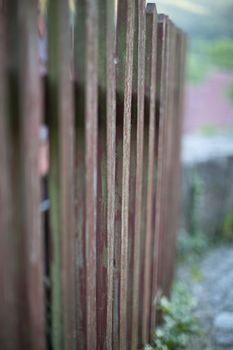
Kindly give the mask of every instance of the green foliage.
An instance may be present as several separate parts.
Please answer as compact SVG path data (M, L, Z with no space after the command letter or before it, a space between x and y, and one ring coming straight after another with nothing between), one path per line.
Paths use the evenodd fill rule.
M212 69L213 67L229 71L233 71L233 40L229 39L219 38L214 40L198 40L200 39L193 40L190 50L188 62L188 67L191 66L191 73L194 72L197 76L203 77L209 69Z
M203 275L200 269L200 268L199 264L195 263L193 265L192 263L191 270L191 274L193 281L197 283L201 283L203 280Z
M203 58L198 55L191 53L190 53L187 58L187 80L192 83L195 84L197 84L201 82L206 78L208 71L208 66L204 60L203 59Z
M223 236L223 238L227 240L228 241L233 241L233 213L229 213L231 214L227 214L224 221Z
M203 81L206 77L209 71L217 68L221 70L233 71L233 40L227 39L203 40L197 39L193 41L188 54L187 65L187 80L193 84L197 84ZM233 83L227 94L233 102Z
M218 134L219 128L215 127L216 126L208 125L207 124L205 125L201 128L200 132L203 136L208 137L216 136L217 132Z
M233 70L233 41L229 39L222 39L224 40L219 40L211 42L205 47L205 51L213 65L223 69L226 70Z
M161 298L158 305L158 309L161 311L163 319L163 324L157 328L154 334L152 344L145 346L145 350L181 350L186 348L190 341L192 335L200 333L199 327L197 321L193 315L193 310L195 306L195 301L191 298L189 293L182 283L177 284L172 297L171 301L164 297Z
M191 235L183 230L182 229L178 236L177 243L177 249L178 259L182 261L187 260L187 259L192 261L190 262L192 262L197 259L208 249L209 245L209 241L208 236L200 232L197 232Z

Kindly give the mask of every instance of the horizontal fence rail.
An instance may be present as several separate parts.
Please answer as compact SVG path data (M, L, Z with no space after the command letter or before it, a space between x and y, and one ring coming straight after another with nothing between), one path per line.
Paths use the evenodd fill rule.
M36 0L1 0L0 5L0 279L0 349L5 350L138 350L150 341L154 330L160 319L156 309L156 301L161 294L169 295L174 274L176 234L178 228L180 193L180 147L183 109L183 97L186 39L184 33L172 23L166 15L157 14L155 3L145 4L145 0L108 0L50 1L42 11ZM45 164L45 170L41 170L41 163Z

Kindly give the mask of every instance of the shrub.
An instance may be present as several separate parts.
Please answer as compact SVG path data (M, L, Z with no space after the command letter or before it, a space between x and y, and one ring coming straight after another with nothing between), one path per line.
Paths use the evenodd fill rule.
M224 39L220 40L217 40L208 44L205 50L211 61L214 66L221 68L225 70L229 70L232 71L233 69L233 59L232 61L233 53L233 41L228 39Z
M158 309L161 311L163 319L163 324L157 328L154 334L152 344L145 346L145 350L181 350L186 348L190 341L192 335L200 333L199 327L197 321L193 315L193 309L195 306L195 304L189 293L182 283L178 283L172 297L171 302L165 297L161 298L158 304Z

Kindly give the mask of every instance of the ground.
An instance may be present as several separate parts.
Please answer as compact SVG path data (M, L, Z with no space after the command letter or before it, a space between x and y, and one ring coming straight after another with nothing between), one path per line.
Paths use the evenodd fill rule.
M203 257L199 262L195 262L195 269L188 264L184 264L178 268L177 278L184 281L187 285L192 295L197 300L197 306L195 312L201 326L202 335L194 338L189 350L233 350L233 245L226 245L214 249Z

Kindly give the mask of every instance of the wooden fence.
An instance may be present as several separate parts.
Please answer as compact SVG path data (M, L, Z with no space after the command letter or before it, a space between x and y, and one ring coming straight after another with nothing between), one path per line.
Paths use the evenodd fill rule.
M47 74L42 78L38 58L37 1L27 0L0 1L0 301L0 349L5 350L50 350L139 349L149 341L156 324L155 300L160 291L169 295L174 268L175 244L178 223L180 167L179 162L185 57L185 35L164 15L157 15L155 4L145 5L145 0L77 0L76 12L70 13L67 0L49 0L47 9L48 53ZM49 153L48 196L50 203L49 211L43 213L40 209L42 180L38 171L38 158L40 150L39 132L42 124L46 124L49 131Z

